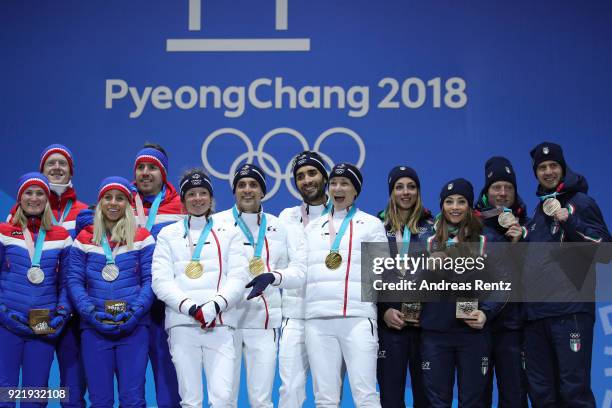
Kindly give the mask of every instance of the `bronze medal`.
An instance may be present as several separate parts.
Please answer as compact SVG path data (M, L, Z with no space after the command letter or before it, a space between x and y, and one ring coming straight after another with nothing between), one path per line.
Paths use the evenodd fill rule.
M34 267L29 268L27 272L27 277L30 282L37 285L43 282L45 277L45 275L43 271L40 267L32 266Z
M333 270L338 269L340 266L342 262L342 256L337 252L331 252L326 256L325 260L325 264L328 269Z
M503 211L505 212L500 213L498 217L498 222L500 226L506 229L510 228L511 226L516 224L517 220L513 213L508 211Z
M102 271L102 276L105 281L110 282L111 282L117 279L119 274L119 268L115 265L117 264L109 264L105 265Z
M265 269L265 266L263 260L259 257L254 257L250 259L249 264L249 269L250 273L254 276L257 276L263 273Z
M185 270L185 274L188 278L192 279L196 279L200 278L203 274L203 268L199 261L191 261L186 265Z
M544 213L548 216L553 216L557 210L561 209L561 205L559 201L555 198L549 198L544 201L542 206L543 210Z

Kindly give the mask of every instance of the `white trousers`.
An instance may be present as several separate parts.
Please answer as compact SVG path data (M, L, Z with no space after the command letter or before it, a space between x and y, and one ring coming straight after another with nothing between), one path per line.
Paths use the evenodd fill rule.
M356 407L373 407L380 408L380 399L376 389L376 374L378 349L377 320L359 317L338 317L333 318L307 319L305 325L306 343L313 383L316 407L338 407L341 399L342 375L342 362L345 362L354 403Z
M279 408L301 408L306 398L306 382L309 366L305 340L305 320L301 319L288 318L284 318L281 327L281 332L279 344L279 371L281 382L279 402Z
M249 404L253 408L272 408L272 391L276 369L277 343L277 329L236 329L234 333L234 348L236 359L236 363L234 367L233 388L233 405L236 406L240 387L241 357L244 357Z
M169 330L169 343L172 360L176 369L179 391L181 399L181 407L202 408L203 399L202 370L203 368L206 376L209 405L215 407L233 407L232 392L232 386L234 367L236 363L234 348L234 329L224 326L219 327L209 330L203 330L196 326L176 326Z

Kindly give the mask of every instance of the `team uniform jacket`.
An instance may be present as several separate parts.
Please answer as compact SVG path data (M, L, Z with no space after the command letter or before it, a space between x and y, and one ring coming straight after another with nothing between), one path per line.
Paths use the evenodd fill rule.
M39 265L44 272L44 280L39 284L32 284L27 277L27 272L31 265L31 261L21 227L8 223L1 223L0 228L0 301L9 311L17 312L27 318L30 309L50 309L52 318L56 310L64 309L67 314L71 314L71 307L67 297L65 276L67 272L69 251L72 243L71 237L63 227L53 226L46 234ZM34 244L39 233L40 219L31 219L28 224L28 229L33 234Z
M243 243L238 231L232 224L226 224L214 218L214 223L200 254L200 263L203 267L204 274L195 280L185 276L185 267L191 260L191 253L189 249L189 240L185 234L184 221L182 220L165 227L158 235L154 253L152 270L154 294L166 304L165 330L180 325L197 325L196 320L187 313L192 305L200 305L211 300L215 301L222 310L215 321L217 325L224 324L235 327L237 320L236 310L230 308L242 300L248 278L248 263L243 248ZM195 247L206 222L205 217L190 217L190 230L192 242Z
M282 318L281 311L281 299L279 287L298 287L303 284L306 267L306 255L304 237L303 233L296 229L290 229L274 215L266 213L267 225L262 253L262 258L265 264L265 272L275 272L276 280L273 285L268 286L261 296L247 301L246 297L251 290L245 290L243 295L244 301L238 303L236 307L237 321L237 328L257 328L264 329L280 327ZM234 221L231 208L216 215L214 219L234 227L239 235L245 257L249 260L253 257L254 249ZM258 228L253 228L260 218L261 214L250 214L242 213L241 217L250 228L256 241ZM252 279L249 273L248 280Z
M564 179L557 188L557 198L563 207L567 208L570 214L566 222L556 223L554 219L544 214L541 201L537 206L532 219L527 225L527 242L611 242L611 236L598 206L594 200L587 195L588 185L585 178L567 168ZM529 246L523 278L523 285L526 289L535 288L540 291L549 289L550 293L539 293L539 296L566 294L569 299L577 290L567 275L571 275L580 279L587 275L593 260L587 259L582 263L574 256L571 271L566 271L553 251L543 251L541 247ZM594 318L594 302L559 302L537 303L525 303L528 320L533 320L576 313L590 313ZM541 196L548 194L539 187L536 195Z
M290 318L304 319L305 315L305 298L306 290L305 281L299 288L293 289L284 289L282 295L282 313L283 317ZM304 229L302 222L301 206L294 206L296 207L285 208L279 215L279 219L290 229L294 228L298 230L296 233L303 233ZM312 217L310 221L313 221L314 217Z
M122 300L127 302L127 308L149 310L153 299L153 293L151 289L151 264L155 241L146 229L138 228L135 234L134 245L133 249L128 249L127 245L121 245L115 254L115 263L120 270L118 278L114 281L110 282L105 281L102 276L102 271L106 263L106 258L102 247L92 242L93 236L93 226L88 226L80 232L73 244L70 254L70 267L68 277L68 285L69 293L74 305L82 316L87 316L95 312L105 312L105 300ZM148 312L140 320L139 325L147 325L149 321ZM92 327L86 319L81 319L81 328L87 328ZM110 241L110 245L113 250L116 244Z
M443 332L481 332L482 330L473 329L460 319L456 319L456 304L453 300L454 293L451 293L447 299L441 299L437 302L427 302L423 304L423 309L421 314L420 325L423 330ZM480 251L479 256L486 257L486 269L487 273L497 273L498 263L494 261L500 259L491 256L488 252L487 243L495 238L486 227L480 237ZM479 299L478 309L483 311L486 315L487 321L483 330L486 330L490 327L490 323L500 310L504 303L489 301L485 301ZM428 252L432 253L432 246L435 245L435 232L432 230L432 235L426 239ZM434 272L423 270L425 278L428 274L433 277ZM463 276L468 277L467 272Z
M68 231L72 239L74 239L76 235L76 218L80 211L89 208L86 204L77 200L76 192L73 187L69 187L61 196L52 191L49 197L49 203L54 215L55 219L59 221L67 205L68 201L73 201L70 210L63 221L61 225L64 228ZM19 205L15 205L11 210L7 219L7 223L11 219Z
M507 330L517 330L522 328L524 317L524 309L522 303L508 303L503 306L499 313L491 324L492 331ZM500 226L496 216L482 220L493 243L508 243L511 241L504 235L508 230ZM510 254L507 254L505 259L498 263L499 268L507 269L499 273L509 279L518 275L515 272L521 268L523 259L517 259ZM525 226L529 221L525 204L517 193L515 197L515 202L511 209L514 215L518 220L520 225L523 226L523 235L526 236L527 232ZM482 191L476 206L477 211L484 212L495 208L491 206L482 198L486 191ZM520 282L512 281L513 287L519 287ZM500 250L505 247L499 245Z
M360 210L357 210L344 235L340 244L339 252L342 257L342 264L337 270L329 270L325 264L325 258L330 252L331 245L329 236L328 217L324 216L310 222L305 231L306 235L308 259L308 265L306 291L306 319L333 317L362 317L376 319L377 315L375 303L361 301L361 242L372 242L387 243L387 238L385 230L379 219ZM339 230L347 211L343 210L334 212L333 219L335 230Z
M184 210L179 196L172 184L166 182L165 187L166 190L158 209L153 226L150 232L152 236L156 239L158 234L162 228L175 222L183 219ZM145 215L148 216L154 197L149 200L144 197L139 193L135 193L134 192L134 197L139 194L142 198ZM138 217L136 210L134 214Z

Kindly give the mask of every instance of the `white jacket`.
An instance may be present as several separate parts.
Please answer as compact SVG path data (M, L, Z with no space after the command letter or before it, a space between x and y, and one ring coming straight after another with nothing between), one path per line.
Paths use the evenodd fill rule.
M261 296L247 301L246 297L252 289L244 289L244 300L237 305L238 322L237 328L279 328L282 320L281 309L281 297L279 289L287 286L296 288L304 283L306 268L306 257L304 233L298 229L289 229L276 216L266 213L267 226L265 236L265 243L261 254L266 267L266 272L276 272L276 281L266 289ZM240 237L244 254L249 261L254 256L254 249L244 234L236 224L231 208L218 214L225 222L234 226ZM257 239L261 214L251 214L243 213L241 217L249 228L255 240Z
M361 211L357 210L342 239L339 249L342 259L342 264L338 269L332 270L328 269L325 264L325 259L331 250L328 222L328 216L320 217L310 222L305 231L307 243L308 263L306 290L306 319L330 317L364 317L376 319L376 308L374 302L361 302L361 242L387 242L386 232L383 225L378 218ZM334 212L333 219L336 232L338 232L347 211L343 210Z
M200 263L203 267L204 274L195 280L185 276L185 267L191 260L191 252L189 248L189 241L185 233L183 220L171 224L163 228L158 235L152 263L152 288L156 296L166 304L165 330L178 325L195 325L200 324L188 313L191 305L200 305L211 300L215 301L221 308L221 313L217 316L216 323L236 327L237 317L235 305L241 301L244 287L248 281L248 262L242 248L242 242L237 232L231 224L225 224L215 216L213 216L214 223L200 254ZM189 227L192 243L195 247L206 222L205 217L191 217Z
M305 298L306 288L304 279L303 285L296 289L284 289L282 292L282 315L284 318L301 319L305 319ZM291 230L297 230L303 232L305 228L302 216L302 205L284 209L279 215L279 219ZM310 222L318 218L325 209L323 204L318 206L308 206L308 213L309 217L307 221Z

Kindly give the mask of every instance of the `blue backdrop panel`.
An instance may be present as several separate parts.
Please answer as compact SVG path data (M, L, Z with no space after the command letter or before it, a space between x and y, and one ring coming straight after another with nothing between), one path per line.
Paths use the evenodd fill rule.
M612 211L609 184L611 142L612 38L612 3L605 1L502 1L307 0L131 0L54 1L26 0L0 3L0 33L3 54L0 63L0 124L5 164L0 176L0 209L4 215L14 201L16 177L37 167L41 149L51 143L65 143L76 155L74 183L82 201L93 202L99 180L108 175L132 176L134 155L145 140L161 143L170 155L170 179L176 183L183 169L203 164L214 177L218 210L231 206L232 198L228 180L232 168L247 159L265 167L271 192L264 207L273 214L296 202L287 165L293 155L304 148L319 148L331 162L360 162L366 182L358 204L369 213L383 208L387 198L386 173L395 164L408 164L419 171L426 205L437 212L439 187L447 180L461 176L471 179L478 191L482 185L484 161L493 154L510 157L519 176L519 190L532 211L536 184L528 152L536 143L547 139L563 144L568 164L588 178L591 195L597 200L609 222ZM601 305L597 323L592 374L598 405L612 406L608 336L612 334L608 305Z

